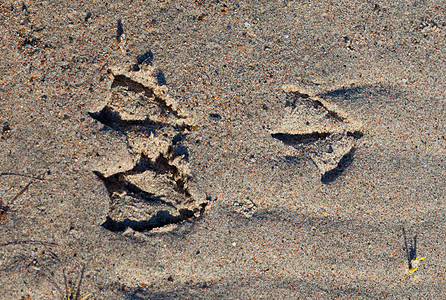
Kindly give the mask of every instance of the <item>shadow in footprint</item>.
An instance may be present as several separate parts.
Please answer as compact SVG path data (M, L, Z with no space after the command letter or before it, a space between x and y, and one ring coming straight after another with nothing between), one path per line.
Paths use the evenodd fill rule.
M338 164L337 167L321 175L321 182L325 184L329 184L335 180L353 163L354 157L355 148L352 148L349 153L345 154L341 159Z
M89 112L89 114L92 118L109 127L117 131L119 131L125 134L125 132L130 130L144 132L148 135L151 133L156 133L156 130L170 125L163 123L150 120L148 116L145 120L123 120L118 112L114 111L111 107L105 106L103 109L97 112Z
M288 145L295 146L298 144L306 144L313 143L319 140L325 140L331 133L327 132L323 133L315 132L307 134L295 134L281 133L277 133L271 134L273 138L275 138L281 141L285 144Z

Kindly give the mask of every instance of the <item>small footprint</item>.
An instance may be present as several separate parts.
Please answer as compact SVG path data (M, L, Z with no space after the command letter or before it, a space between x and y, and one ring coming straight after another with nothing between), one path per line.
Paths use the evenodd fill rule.
M279 126L270 134L275 138L281 141L285 144L293 147L309 156L317 167L321 174L321 182L328 183L334 180L351 164L355 150L356 141L363 136L361 129L361 123L353 118L346 112L333 103L326 100L315 95L310 95L295 86L289 86L285 88L287 93L286 106L287 113Z

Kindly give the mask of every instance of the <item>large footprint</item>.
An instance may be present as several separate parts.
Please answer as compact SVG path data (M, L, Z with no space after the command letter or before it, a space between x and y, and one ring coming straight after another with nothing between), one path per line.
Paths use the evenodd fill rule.
M356 140L362 137L361 127L361 123L350 116L336 105L316 95L310 95L297 86L287 86L283 88L287 93L287 101L286 107L287 113L279 127L272 132L272 136L308 155L316 165L321 174L321 182L328 183L334 180L346 167L352 159L355 149Z
M182 141L192 127L185 113L180 110L176 102L168 95L166 87L158 84L153 67L143 65L136 71L119 68L110 69L114 78L107 103L101 110L89 114L110 129L116 130L126 138L129 152L133 155L137 163L130 169L112 174L102 174L99 170L95 172L103 181L110 195L110 210L106 221L102 226L113 231L146 231L161 227L174 228L166 225L176 224L200 216L203 212L207 202L192 191L190 184L192 177L188 164L188 156L187 149L182 145Z

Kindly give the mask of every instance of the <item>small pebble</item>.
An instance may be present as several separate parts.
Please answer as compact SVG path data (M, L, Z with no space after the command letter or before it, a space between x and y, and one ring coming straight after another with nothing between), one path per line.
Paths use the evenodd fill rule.
M216 113L213 113L209 115L210 119L213 121L218 121L222 119L221 115Z
M86 23L89 19L90 19L92 15L91 16L91 12L88 12L84 19Z
M117 38L119 42L120 40L120 39L124 32L122 23L120 19L118 19L117 22L117 33L116 38Z
M3 132L7 132L11 131L11 128L9 124L7 123L5 124L4 125L2 130Z

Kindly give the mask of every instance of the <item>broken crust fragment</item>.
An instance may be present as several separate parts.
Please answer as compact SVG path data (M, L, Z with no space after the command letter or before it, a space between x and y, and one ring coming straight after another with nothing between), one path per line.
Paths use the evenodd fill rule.
M187 112L182 111L178 104L168 93L168 88L165 86L159 85L155 75L155 67L146 65L141 65L139 71L130 71L123 67L112 67L111 70L114 77L122 75L136 82L153 91L154 95L165 102L168 107L173 111L177 112L182 118L188 115ZM184 123L190 123L190 120L188 120Z
M298 83L283 85L282 88L284 92L289 93L293 92L293 93L297 92L303 95L308 95L309 97L313 97L323 92L324 90L322 85L318 84L309 81L307 82Z
M279 126L271 132L273 134L284 133L292 135L326 134L346 134L361 131L362 127L360 122L349 117L333 104L328 102L323 99L317 97L316 99L311 98L311 101L318 101L324 106L320 108L314 108L303 103L297 103L294 108L287 107L287 113Z
M339 136L338 138L336 135L328 138L329 148L330 146L330 151L314 151L310 150L309 156L318 168L321 174L325 174L331 171L336 168L343 157L351 152L354 147L354 143L353 138L344 136Z
M321 133L332 132L342 133L346 131L351 132L357 131L361 131L362 127L362 122L354 118L346 111L334 103L318 96L319 94L325 91L319 85L315 84L290 84L282 86L282 89L287 93L297 93L303 96L309 97L313 102L321 104L326 112L325 115L329 114L334 115L338 118L342 120L343 123L332 126L326 125L326 128L321 127L321 123L313 132ZM302 132L288 132L288 133L293 134L302 134ZM304 133L311 133L309 132L303 132Z
M130 146L133 153L142 153L153 161L155 161L160 155L165 156L169 153L170 148L172 144L172 142L166 138L162 136L155 136L152 132L148 138L144 136L130 131L127 135L128 135L129 146Z

